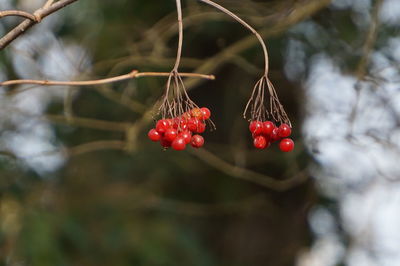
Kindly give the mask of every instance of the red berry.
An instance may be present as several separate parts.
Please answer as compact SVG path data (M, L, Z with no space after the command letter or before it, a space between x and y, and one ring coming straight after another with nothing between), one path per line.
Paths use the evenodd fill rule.
M284 152L289 152L293 150L294 148L294 144L293 140L289 138L285 138L280 141L279 146L280 150Z
M205 120L209 119L211 115L211 111L206 107L202 107L201 110L203 117L202 116L203 120Z
M192 118L188 120L187 125L189 130L193 132L196 132L198 127L198 120L196 118Z
M178 132L177 130L173 128L170 128L166 130L164 134L164 138L168 141L172 141L171 142L178 136Z
M291 135L291 130L290 126L284 123L279 126L279 128L278 135L283 138L285 138Z
M206 127L205 123L204 123L200 121L199 121L197 125L197 129L196 132L199 133L203 133L205 131Z
M159 120L156 124L156 130L160 133L165 133L165 132L170 126L170 125L169 121L165 119L163 119Z
M263 130L263 123L259 121L252 121L249 126L249 129L251 133L256 134L261 134Z
M191 111L191 116L198 119L202 119L203 115L203 114L200 108L193 108Z
M192 147L197 148L199 148L203 146L204 144L204 138L202 136L198 135L193 135L193 137L191 139L191 143Z
M156 142L160 140L161 136L161 134L155 129L151 129L148 133L148 138L152 141Z
M188 125L185 121L183 124L182 122L179 129L181 132L189 130L188 129Z
M258 136L255 138L254 139L253 143L255 148L260 149L264 149L266 147L267 143L267 141L264 136Z
M272 142L277 141L281 139L279 136L279 130L278 128L274 128L271 134L270 135L270 141Z
M182 137L176 137L174 141L173 141L171 145L174 150L184 150L186 146L186 142L184 138Z
M274 123L270 121L267 121L263 122L263 134L268 135L270 135L275 127Z
M165 148L165 149L171 147L171 142L163 138L161 138L160 141L161 146Z
M192 134L190 131L185 131L181 132L178 136L184 138L187 145L188 144L191 142Z

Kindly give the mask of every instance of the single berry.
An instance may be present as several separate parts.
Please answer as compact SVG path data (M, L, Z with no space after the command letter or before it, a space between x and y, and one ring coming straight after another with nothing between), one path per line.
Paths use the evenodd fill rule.
M280 141L279 146L280 150L284 152L289 152L293 150L294 148L294 144L293 140L289 138L285 138Z
M203 115L203 114L200 108L193 108L191 111L191 116L197 119L202 119Z
M198 135L193 135L191 139L191 143L192 147L197 148L199 148L203 146L204 144L204 138L202 136Z
M200 121L199 121L197 125L197 129L196 132L199 133L203 133L205 131L206 127L205 123L204 123Z
M290 126L284 123L279 126L279 130L278 133L281 138L285 138L290 136L291 134L291 130Z
M177 130L173 128L170 128L166 130L164 134L164 138L168 141L172 141L171 142L178 136L178 132Z
M171 145L174 150L184 150L186 146L186 142L184 138L182 137L177 137L172 143Z
M156 130L160 133L165 133L166 130L170 127L170 123L166 119L162 119L158 121L157 120L156 126Z
M278 128L274 128L271 134L270 135L270 141L272 142L277 141L281 139L279 136L279 130Z
M264 122L263 123L263 134L266 135L270 135L274 129L275 127L274 123L270 121L266 121Z
M211 111L206 107L202 107L201 110L203 117L202 115L203 120L205 120L209 119L211 115Z
M181 132L178 136L184 138L187 145L188 144L191 142L192 134L190 131L185 131Z
M251 133L256 134L261 134L263 130L263 123L259 121L252 121L251 123L250 121L249 129Z
M266 147L267 143L267 141L264 136L258 136L255 138L254 139L253 143L255 148L260 149L264 149Z
M187 125L189 130L193 132L196 132L198 127L198 120L196 118L192 118L188 120Z
M155 129L151 129L148 133L148 138L152 141L156 142L160 140L161 136L161 134Z

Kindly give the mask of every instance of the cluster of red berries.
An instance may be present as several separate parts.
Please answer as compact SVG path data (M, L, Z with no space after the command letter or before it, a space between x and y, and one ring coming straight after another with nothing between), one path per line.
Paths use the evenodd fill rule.
M294 143L292 139L288 138L291 134L291 127L284 123L277 128L274 123L270 121L260 122L262 121L251 121L249 127L250 132L252 133L253 139L253 144L255 148L260 149L264 149L269 147L271 143L276 141L280 141L279 146L280 150L284 152L291 152L294 148Z
M175 150L184 150L189 142L193 148L201 148L204 144L204 138L199 134L204 132L206 128L205 121L210 118L211 114L210 110L205 107L201 108L194 108L180 116L168 119L161 119L156 122L156 127L150 130L148 134L149 139L155 142L160 141L161 146L166 149L171 147Z

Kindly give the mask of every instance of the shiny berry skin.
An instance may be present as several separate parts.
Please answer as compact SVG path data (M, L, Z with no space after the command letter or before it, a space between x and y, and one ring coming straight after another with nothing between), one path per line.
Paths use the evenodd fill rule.
M152 141L156 142L160 140L161 136L161 134L155 129L151 129L148 133L148 138Z
M186 131L190 129L188 129L188 125L185 121L184 123L181 123L179 130L182 131Z
M172 143L171 145L173 149L178 151L180 150L184 150L186 146L186 142L184 138L182 137L177 137Z
M202 136L198 135L193 135L191 139L191 143L192 147L197 148L199 148L203 146L204 144L204 138Z
M267 141L264 136L256 136L258 137L254 138L253 144L255 148L260 149L264 149L266 147L267 143Z
M201 109L202 115L202 119L205 120L209 119L211 115L211 111L206 107L202 107Z
M179 133L178 137L181 137L185 139L186 144L189 144L191 142L192 134L190 131L184 131L180 133Z
M164 139L166 139L166 140L171 142L178 136L178 132L177 130L173 128L170 128L166 130L164 134Z
M284 152L289 152L293 150L294 148L294 144L293 140L289 138L285 138L280 141L279 146L280 150Z
M188 129L193 132L196 132L198 127L198 120L196 118L192 118L188 120L187 125Z
M270 135L270 141L272 142L277 141L281 139L279 136L279 130L278 128L274 128L271 134Z
M197 125L197 129L196 132L199 133L203 133L205 131L206 127L205 123L199 121Z
M262 133L266 135L270 135L274 129L275 127L274 123L270 121L267 121L263 122L263 131Z
M165 119L160 119L162 120L157 121L156 126L156 130L160 133L165 133L165 132L170 126L170 125L169 121Z
M263 130L263 123L259 121L254 121L250 122L249 128L250 132L257 135L257 134L261 134Z
M291 130L290 126L284 123L279 126L278 134L281 138L285 138L290 136L291 134Z

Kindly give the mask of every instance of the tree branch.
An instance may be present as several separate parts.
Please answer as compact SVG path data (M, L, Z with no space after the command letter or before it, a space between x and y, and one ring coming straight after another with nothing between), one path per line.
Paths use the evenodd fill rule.
M36 17L33 15L27 12L15 10L9 10L5 11L0 11L0 18L6 17L9 16L15 16L22 17L28 19L32 21L38 22Z
M7 86L24 84L52 86L89 86L105 84L117 82L130 79L152 76L153 77L168 77L171 73L163 72L139 72L136 70L134 70L129 73L124 75L103 79L96 80L82 81L60 81L38 80L12 80L0 82L0 86ZM180 73L181 76L186 77L201 78L205 79L214 80L216 76L212 75L209 75L193 73Z
M35 19L30 18L25 20L4 36L0 40L0 50L4 49L7 46L34 25L40 22L42 19L68 5L79 0L61 0L53 4L53 1L47 1L44 6L34 12L33 16Z

